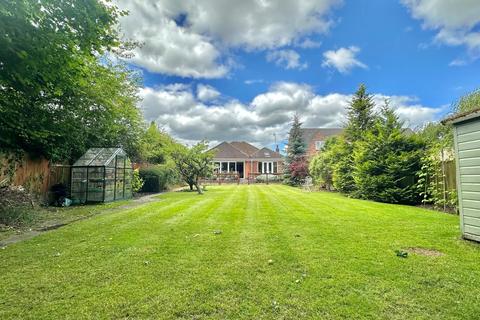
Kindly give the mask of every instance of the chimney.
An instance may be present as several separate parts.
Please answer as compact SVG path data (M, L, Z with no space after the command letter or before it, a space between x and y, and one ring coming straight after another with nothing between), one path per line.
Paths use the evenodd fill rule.
M280 150L279 151L279 147L277 143L275 150L278 154Z

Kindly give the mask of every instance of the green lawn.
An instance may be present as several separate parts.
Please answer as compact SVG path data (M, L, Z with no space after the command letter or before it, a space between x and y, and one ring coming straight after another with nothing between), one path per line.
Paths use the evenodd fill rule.
M18 318L27 319L89 318L232 319L334 319L338 318L433 319L478 319L480 314L480 246L459 239L458 217L412 207L382 204L350 199L331 193L306 193L289 186L211 186L205 195L183 192L160 195L158 201L130 209L120 209L48 232L30 240L12 245L0 251L0 319ZM410 253L408 258L397 257L394 250L406 250L412 247L438 250L442 256L428 256Z

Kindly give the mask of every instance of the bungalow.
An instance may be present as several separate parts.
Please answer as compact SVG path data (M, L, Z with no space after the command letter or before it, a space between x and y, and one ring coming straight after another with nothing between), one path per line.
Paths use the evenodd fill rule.
M240 178L246 178L253 174L257 174L268 173L275 174L283 172L283 157L279 152L278 148L274 151L268 148L264 147L260 149L244 141L235 141L231 142L223 142L211 149L215 154L213 161L215 165L215 171L218 173L238 173Z
M312 158L324 145L327 138L334 136L340 135L344 129L340 128L302 128L301 130L302 136L306 146L306 155L307 159Z

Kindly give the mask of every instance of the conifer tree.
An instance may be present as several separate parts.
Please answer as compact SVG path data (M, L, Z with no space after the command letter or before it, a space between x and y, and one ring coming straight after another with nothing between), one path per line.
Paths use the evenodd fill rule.
M286 184L293 185L299 185L303 180L307 174L305 168L308 167L306 163L305 157L306 147L302 134L301 127L302 123L300 121L298 114L294 114L293 121L289 134L287 154L285 165L284 178Z
M355 192L356 186L353 175L354 165L354 160L353 156L356 144L363 140L366 134L374 127L378 117L374 113L374 103L372 95L367 93L365 85L361 84L355 93L347 109L347 117L348 121L345 128L345 133L343 137L339 139L336 148L337 152L342 155L334 166L333 183L336 189L345 193L350 194Z
M373 109L375 105L373 99L372 95L367 93L365 85L361 84L355 94L346 110L348 110L347 117L348 120L345 133L346 139L351 142L354 142L361 139L365 132L369 130L375 124L375 115Z

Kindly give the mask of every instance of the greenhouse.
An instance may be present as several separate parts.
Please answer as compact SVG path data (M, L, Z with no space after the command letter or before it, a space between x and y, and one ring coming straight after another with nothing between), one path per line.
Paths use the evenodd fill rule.
M120 148L91 148L79 159L75 162L71 169L71 195L73 203L106 202L123 199L127 199L132 197L132 165L124 150Z

